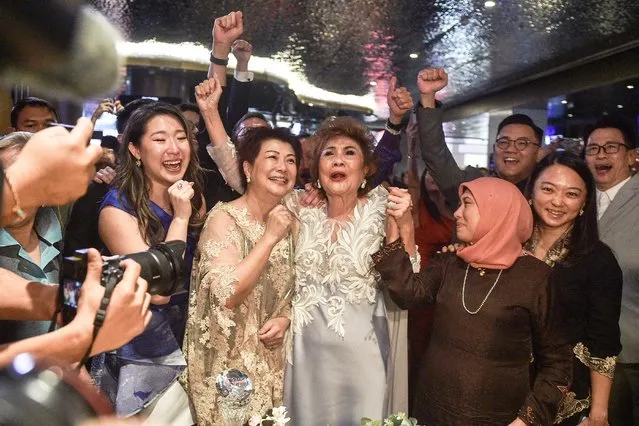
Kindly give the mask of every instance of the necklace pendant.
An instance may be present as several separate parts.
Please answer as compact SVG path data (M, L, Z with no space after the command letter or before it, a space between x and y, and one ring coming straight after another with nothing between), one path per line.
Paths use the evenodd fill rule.
M465 300L465 290L468 274L471 265L467 265L467 266L462 286L461 299L464 310L469 314L474 315L478 313L482 308L491 294L495 288L502 274L503 270L500 271L495 281L483 300L479 306L476 310L472 311L468 309ZM480 275L483 275L486 271L480 268Z
M479 274L481 277L485 276L486 271L482 268L478 268Z

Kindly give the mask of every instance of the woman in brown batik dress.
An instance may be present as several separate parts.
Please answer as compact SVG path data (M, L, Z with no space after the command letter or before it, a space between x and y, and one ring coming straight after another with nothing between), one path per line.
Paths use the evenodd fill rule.
M414 245L414 231L408 202L388 209L387 245L374 256L376 267L392 297L399 306L408 309L434 303L436 311L432 337L423 359L417 385L413 414L421 425L549 425L554 421L560 402L570 383L572 369L570 347L563 331L561 313L556 300L555 287L550 280L552 269L523 250L523 245L532 235L532 213L524 197L514 185L501 179L485 177L460 185L461 206L455 213L457 238L469 245L453 253L438 254L421 273L413 273L409 259L410 250ZM537 371L534 381L530 380L529 369L531 358L535 359Z

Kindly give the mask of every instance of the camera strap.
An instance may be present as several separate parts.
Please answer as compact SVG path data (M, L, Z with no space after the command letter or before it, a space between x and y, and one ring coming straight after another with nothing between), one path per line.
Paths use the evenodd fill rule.
M56 309L51 320L48 332L49 333L55 330L57 324L57 320L58 316L61 312L62 308L62 302L58 302L57 305Z
M56 309L52 317L48 331L48 333L53 332L55 329L57 324L58 316L61 312L63 307L64 302L64 298L61 289L59 289L56 300ZM58 255L57 263L57 267L62 271L63 259L64 261L63 251L59 247L55 247L61 252ZM61 282L59 285L60 286L64 285Z
M89 358L99 331L103 324L105 319L112 294L121 277L115 276L109 276L104 283L105 291L94 319L94 328L91 342L87 350L78 366L78 370L87 362Z

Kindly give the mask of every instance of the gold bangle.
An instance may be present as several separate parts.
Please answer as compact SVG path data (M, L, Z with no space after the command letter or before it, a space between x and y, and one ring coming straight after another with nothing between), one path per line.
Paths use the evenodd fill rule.
M4 179L14 199L15 203L14 207L11 209L13 213L17 215L18 219L23 219L26 217L26 213L24 211L21 207L20 202L18 195L13 186L8 176L4 170L2 171Z

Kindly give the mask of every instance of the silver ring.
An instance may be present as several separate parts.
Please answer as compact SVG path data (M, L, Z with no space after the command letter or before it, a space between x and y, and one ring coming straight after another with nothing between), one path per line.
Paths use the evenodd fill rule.
M394 202L390 201L387 203L387 207L392 208L396 207L398 205Z
M183 185L182 181L181 183L180 181L177 185L177 189L180 190L182 189Z

